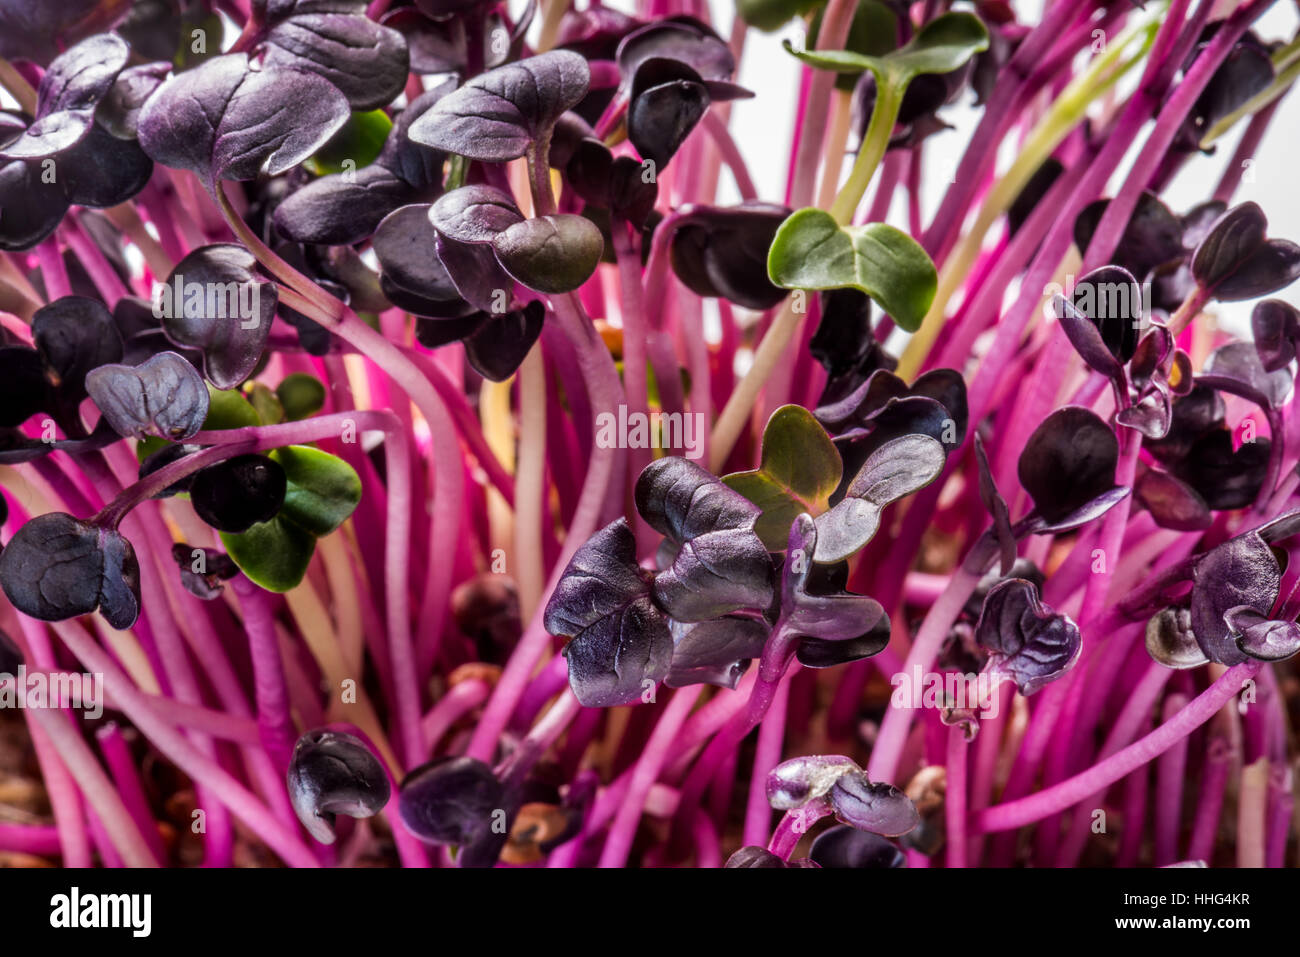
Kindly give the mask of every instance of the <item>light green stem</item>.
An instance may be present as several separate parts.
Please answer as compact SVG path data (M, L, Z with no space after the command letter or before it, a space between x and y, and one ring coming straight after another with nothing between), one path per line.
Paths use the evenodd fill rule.
M829 212L841 226L849 224L874 174L886 151L896 122L907 83L884 82L877 76L877 98L865 136L848 179L834 200Z

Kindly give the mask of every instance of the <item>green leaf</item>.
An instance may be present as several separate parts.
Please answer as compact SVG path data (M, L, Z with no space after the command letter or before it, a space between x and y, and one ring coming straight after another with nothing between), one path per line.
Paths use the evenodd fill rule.
M311 533L288 521L280 514L266 522L258 523L242 533L219 532L220 537L230 557L250 580L269 591L281 593L296 587L303 579L314 553L316 539Z
M330 534L352 514L361 498L362 486L357 473L342 459L309 446L288 446L271 452L269 456L284 468L286 475L287 485L284 503L278 516L317 537Z
M383 109L366 112L355 112L339 131L315 154L303 163L309 170L317 175L352 172L369 165L377 158L393 125Z
M800 17L820 6L823 0L737 0L737 13L748 24L766 32L775 31L795 17Z
M937 270L924 249L905 233L883 223L840 227L829 213L811 207L794 212L778 229L768 256L768 275L778 287L794 289L816 289L855 288L867 294L905 330L913 333L921 324L937 292Z
M247 399L256 412L262 424L266 425L277 424L285 420L285 411L276 393L263 383L253 382L247 386Z
M857 6L844 48L849 51L863 55L881 57L888 54L896 48L898 34L897 17L891 9L879 0L861 0ZM825 10L818 10L808 30L807 47L815 49ZM836 78L835 85L839 90L852 91L857 83L856 76L844 75Z
M723 477L723 482L761 508L762 512L755 525L755 531L769 551L783 551L787 546L791 525L798 515L805 512L815 517L829 509L829 497L837 487L842 475L842 461L830 437L809 411L798 405L786 405L777 409L768 420L763 436L760 468Z
M209 385L210 405L208 415L203 424L203 431L215 431L233 429L262 424L257 412L244 395L237 390L216 390Z
M296 421L310 417L323 408L326 396L325 386L315 377L306 373L294 373L285 377L275 390L286 417L289 421Z
M151 455L172 444L169 440L154 436L145 436L137 441L135 449L138 461L142 463Z
M987 29L977 16L969 13L947 13L929 22L903 47L883 55L849 50L794 50L786 40L786 49L801 60L819 68L857 74L871 69L880 84L890 83L902 89L917 75L949 73L961 67L975 54L987 49L989 40Z

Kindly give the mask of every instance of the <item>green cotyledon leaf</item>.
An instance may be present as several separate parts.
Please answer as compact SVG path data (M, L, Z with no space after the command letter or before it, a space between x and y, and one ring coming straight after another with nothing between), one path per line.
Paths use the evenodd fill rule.
M879 83L893 85L901 91L916 75L949 73L961 67L974 55L987 49L989 41L987 29L977 16L969 13L947 13L929 22L904 46L883 55L872 55L851 50L794 50L786 40L786 49L809 65L844 73L860 73L871 69Z
M791 524L800 513L819 515L829 508L828 500L842 478L842 463L839 454L826 432L809 411L798 405L785 405L773 412L764 430L760 468L724 476L722 481L763 510L753 529L771 552L785 549Z
M296 525L317 538L332 533L352 514L361 498L362 489L360 480L355 470L340 458L308 446L287 446L271 452L270 457L284 468L287 481L284 503L278 516Z
M768 256L768 275L776 285L791 289L821 289L855 288L867 294L905 330L913 333L919 327L936 296L938 276L934 265L922 247L903 232L883 223L841 227L828 212L808 207L792 214L778 229Z
M302 581L314 553L316 539L312 534L290 521L280 514L265 522L258 523L241 533L220 532L220 538L228 554L251 581L270 591L282 593L295 587Z

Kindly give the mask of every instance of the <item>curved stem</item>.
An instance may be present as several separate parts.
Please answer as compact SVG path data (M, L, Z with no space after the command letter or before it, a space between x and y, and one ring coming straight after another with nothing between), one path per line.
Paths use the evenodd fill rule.
M1021 799L988 808L972 817L972 828L982 833L1018 828L1070 807L1112 784L1159 755L1206 722L1224 705L1240 692L1245 682L1258 672L1262 663L1253 661L1234 666L1169 721L1131 745L1105 759L1087 770L1052 787Z

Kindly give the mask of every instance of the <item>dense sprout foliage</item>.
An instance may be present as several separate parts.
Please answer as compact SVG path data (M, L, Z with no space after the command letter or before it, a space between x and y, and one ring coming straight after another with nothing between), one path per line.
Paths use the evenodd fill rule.
M1255 32L1271 0L1049 0L1037 21L1002 0L782 0L499 3L494 0L0 0L0 704L29 693L33 673L102 681L104 698L0 711L35 755L37 810L0 827L0 862L94 865L887 867L1000 865L1280 865L1295 858L1293 787L1300 651L1300 421L1294 410L1300 250L1258 204L1236 198L1245 173L1291 188L1270 123L1300 64L1300 39ZM798 80L784 193L759 193L728 122L755 94L739 82L749 37L778 31ZM1187 209L1166 199L1173 177L1190 168L1217 173L1217 188ZM1251 326L1234 339L1219 323L1227 304L1245 303ZM979 112L969 136L949 122L958 106Z

